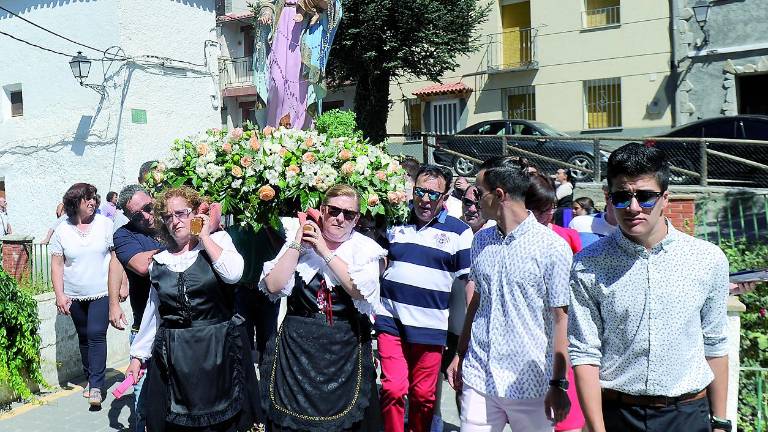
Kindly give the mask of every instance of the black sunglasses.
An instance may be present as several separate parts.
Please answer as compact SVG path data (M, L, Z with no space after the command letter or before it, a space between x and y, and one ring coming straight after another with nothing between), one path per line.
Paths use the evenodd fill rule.
M428 195L431 201L436 201L441 198L444 194L444 192L440 192L432 190L419 187L414 187L414 194L421 199Z
M330 216L334 217L338 217L342 212L344 215L344 219L347 221L351 221L355 219L359 214L359 212L352 210L344 209L331 205L326 205L326 208Z
M140 214L143 212L147 214L152 214L152 213L154 209L154 204L152 203L148 203L142 207L135 212L130 215L130 219L133 220L140 219L144 217Z
M663 192L644 190L639 190L634 192L628 191L621 191L611 192L609 195L613 206L617 209L624 209L629 207L633 198L637 199L638 203L641 208L653 208L656 204L658 200L663 194Z
M477 207L479 203L479 201L475 201L468 198L463 198L462 200L462 204L468 208L473 206Z

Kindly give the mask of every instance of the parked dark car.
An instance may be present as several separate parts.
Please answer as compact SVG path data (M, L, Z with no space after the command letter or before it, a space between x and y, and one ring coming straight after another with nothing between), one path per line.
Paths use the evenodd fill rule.
M460 176L471 176L477 172L478 164L467 159L448 153L444 149L451 150L483 161L504 154L503 147L504 137L509 146L542 156L571 164L592 171L594 164L593 144L588 141L578 141L570 139L567 135L544 123L524 120L492 120L477 123L462 130L454 135L436 137L436 148L433 154L436 163L452 167ZM564 166L548 160L534 157L529 154L523 154L510 150L506 154L523 156L535 163L543 172L551 174ZM586 171L571 169L572 174L577 181L591 181L593 175ZM604 152L601 156L604 177L608 153ZM537 139L529 139L515 138L520 135L543 136Z
M724 143L714 141L708 144L707 165L708 183L719 184L741 183L764 186L768 185L768 171L754 164L768 166L768 146L756 144ZM768 115L739 115L738 116L718 117L696 121L676 128L658 137L730 139L763 140L768 142ZM672 166L701 174L701 160L700 141L687 142L656 142L656 146L663 149L668 153ZM699 177L672 170L670 181L674 184L699 184ZM736 159L716 154L720 153L753 162L741 162Z

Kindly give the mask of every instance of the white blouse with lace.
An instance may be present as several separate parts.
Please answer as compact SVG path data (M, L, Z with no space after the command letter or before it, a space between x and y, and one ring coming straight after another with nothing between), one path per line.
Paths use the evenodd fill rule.
M353 299L354 306L363 314L371 315L376 313L380 305L379 260L387 256L387 251L379 246L375 241L357 232L353 232L349 240L345 241L332 253L347 264L349 274L355 286L362 293L363 299ZM307 284L320 271L330 286L339 286L340 282L334 273L321 257L311 248L305 248L300 256L295 270ZM269 293L266 287L265 279L288 249L289 243L286 243L274 259L264 264L258 287L268 295L274 302L281 297L291 295L296 279L292 276L278 294ZM295 238L295 231L288 234L287 239Z
M152 345L161 320L158 312L159 300L155 289L150 287L149 297L144 312L139 330L130 348L130 356L144 360L151 357ZM238 282L242 276L244 268L244 259L237 251L230 236L224 231L219 231L211 234L211 239L222 248L222 252L218 260L212 262L212 267L225 283L233 284ZM199 241L194 248L181 254L173 254L166 250L153 256L153 260L149 265L149 272L151 273L154 262L167 265L169 269L175 272L182 272L188 269L196 260L203 246Z

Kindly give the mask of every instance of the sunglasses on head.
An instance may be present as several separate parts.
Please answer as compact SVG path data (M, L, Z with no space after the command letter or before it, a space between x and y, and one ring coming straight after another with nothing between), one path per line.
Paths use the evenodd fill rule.
M330 216L334 217L338 217L343 212L345 221L352 221L358 216L359 212L352 210L344 209L334 206L330 205L326 205L326 209Z
M611 192L609 195L613 206L617 209L624 209L629 207L633 198L637 199L638 203L641 208L653 208L656 204L658 200L663 194L662 192L645 190L639 190L634 192L628 191L621 191Z
M414 187L414 195L421 199L428 195L431 201L435 201L441 198L445 193L432 190L419 187Z

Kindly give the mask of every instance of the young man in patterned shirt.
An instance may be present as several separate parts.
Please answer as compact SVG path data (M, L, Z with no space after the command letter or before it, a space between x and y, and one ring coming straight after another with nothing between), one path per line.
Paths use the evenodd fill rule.
M614 431L629 432L651 431L682 432L729 431L730 423L725 419L728 379L727 300L729 283L727 258L717 246L678 232L664 216L668 201L669 165L663 150L637 143L630 143L614 151L608 161L609 205L613 205L619 229L586 248L575 257L571 278L571 307L569 315L569 350L581 403L589 429L594 432Z
M475 287L455 357L448 369L449 384L462 393L461 430L465 432L500 431L508 424L516 431L540 432L552 431L553 423L565 419L570 407L566 391L568 386L566 378L568 285L572 254L566 242L551 230L538 222L533 214L525 208L525 195L530 183L525 161L515 157L499 157L487 161L481 166L476 182L478 207L485 218L496 220L497 226L484 229L476 234L472 245L470 281Z

